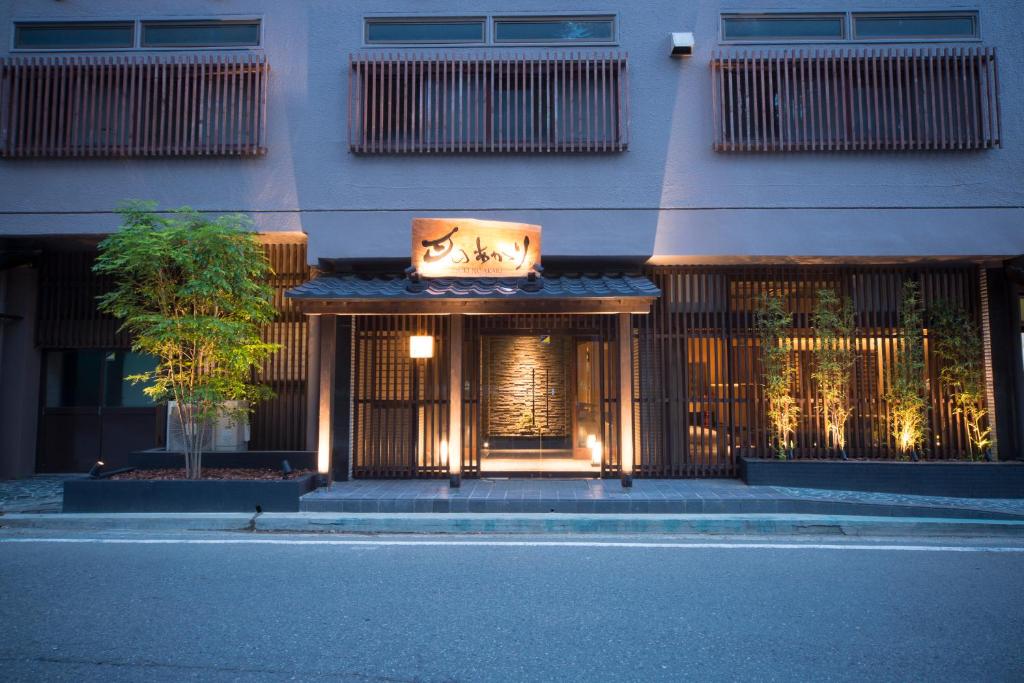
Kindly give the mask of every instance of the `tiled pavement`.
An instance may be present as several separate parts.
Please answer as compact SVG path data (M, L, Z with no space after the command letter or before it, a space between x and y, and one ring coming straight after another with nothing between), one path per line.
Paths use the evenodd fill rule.
M68 478L82 475L39 475L17 480L0 480L0 513L11 513L60 512L62 503L63 481Z
M632 489L623 489L618 480L578 479L466 479L458 489L450 489L446 480L364 480L334 483L329 489L320 489L302 497L301 506L303 511L368 512L491 512L662 513L749 513L754 512L1024 519L1024 499L972 499L747 485L736 479L692 480L636 480ZM0 512L60 512L63 481L71 475L39 475L25 479L0 482Z
M747 485L736 479L696 480L636 480L632 488L624 490L618 480L579 479L465 479L459 489L450 489L446 480L410 480L398 481L366 480L334 483L329 489L320 489L304 496L301 501L302 511L365 512L560 512L585 513L783 513L1024 519L1024 499L972 499Z

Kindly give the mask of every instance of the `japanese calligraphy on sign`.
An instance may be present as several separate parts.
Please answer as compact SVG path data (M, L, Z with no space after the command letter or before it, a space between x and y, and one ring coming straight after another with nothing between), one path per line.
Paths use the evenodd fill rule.
M412 264L423 277L525 277L540 260L541 227L537 225L463 218L414 218L412 228Z

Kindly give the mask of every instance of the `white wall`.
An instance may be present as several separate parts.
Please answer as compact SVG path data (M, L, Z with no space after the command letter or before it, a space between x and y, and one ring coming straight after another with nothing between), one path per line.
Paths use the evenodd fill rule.
M164 206L190 205L206 211L249 211L262 231L302 230L310 236L311 257L405 256L411 216L461 214L542 223L547 254L653 255L661 261L717 262L762 257L1010 256L1024 252L1024 160L1022 141L1024 50L1019 37L1024 5L1017 0L979 0L948 5L981 9L982 44L999 48L1004 149L981 152L728 155L712 152L709 53L716 45L719 12L726 10L936 9L944 5L933 0L883 0L845 5L815 0L635 0L592 4L531 0L435 1L413 0L170 0L159 4L124 0L8 0L0 5L0 45L9 46L13 18L107 18L139 16L141 6L159 7L150 16L263 15L266 51L272 67L269 107L269 154L263 159L0 161L0 235L109 232L118 222L111 209L124 198L156 199ZM631 150L614 155L425 156L377 157L349 155L346 140L347 54L361 48L363 15L382 12L439 14L617 12L622 48L630 52ZM693 30L697 40L696 55L683 61L668 58L667 35L670 30Z

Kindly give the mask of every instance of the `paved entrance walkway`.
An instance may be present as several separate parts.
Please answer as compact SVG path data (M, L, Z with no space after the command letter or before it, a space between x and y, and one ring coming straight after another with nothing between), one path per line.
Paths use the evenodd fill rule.
M632 489L623 489L618 480L580 479L559 480L543 479L466 479L458 489L450 489L446 480L363 480L335 483L328 489L320 489L302 497L301 511L318 512L504 512L638 513L795 513L812 514L1024 519L1024 499L972 499L747 485L736 479L692 480L636 480Z
M66 479L83 475L38 475L28 478L16 480L0 480L0 513L13 513L60 512L62 504L63 483Z

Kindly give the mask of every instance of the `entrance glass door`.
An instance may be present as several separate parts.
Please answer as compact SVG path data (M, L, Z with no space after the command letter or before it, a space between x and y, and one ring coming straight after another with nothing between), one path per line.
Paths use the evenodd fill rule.
M587 445L588 435L597 433L599 426L599 389L596 371L595 342L578 339L568 335L484 335L481 341L481 385L483 405L479 448L482 474L518 474L591 472L591 450Z

